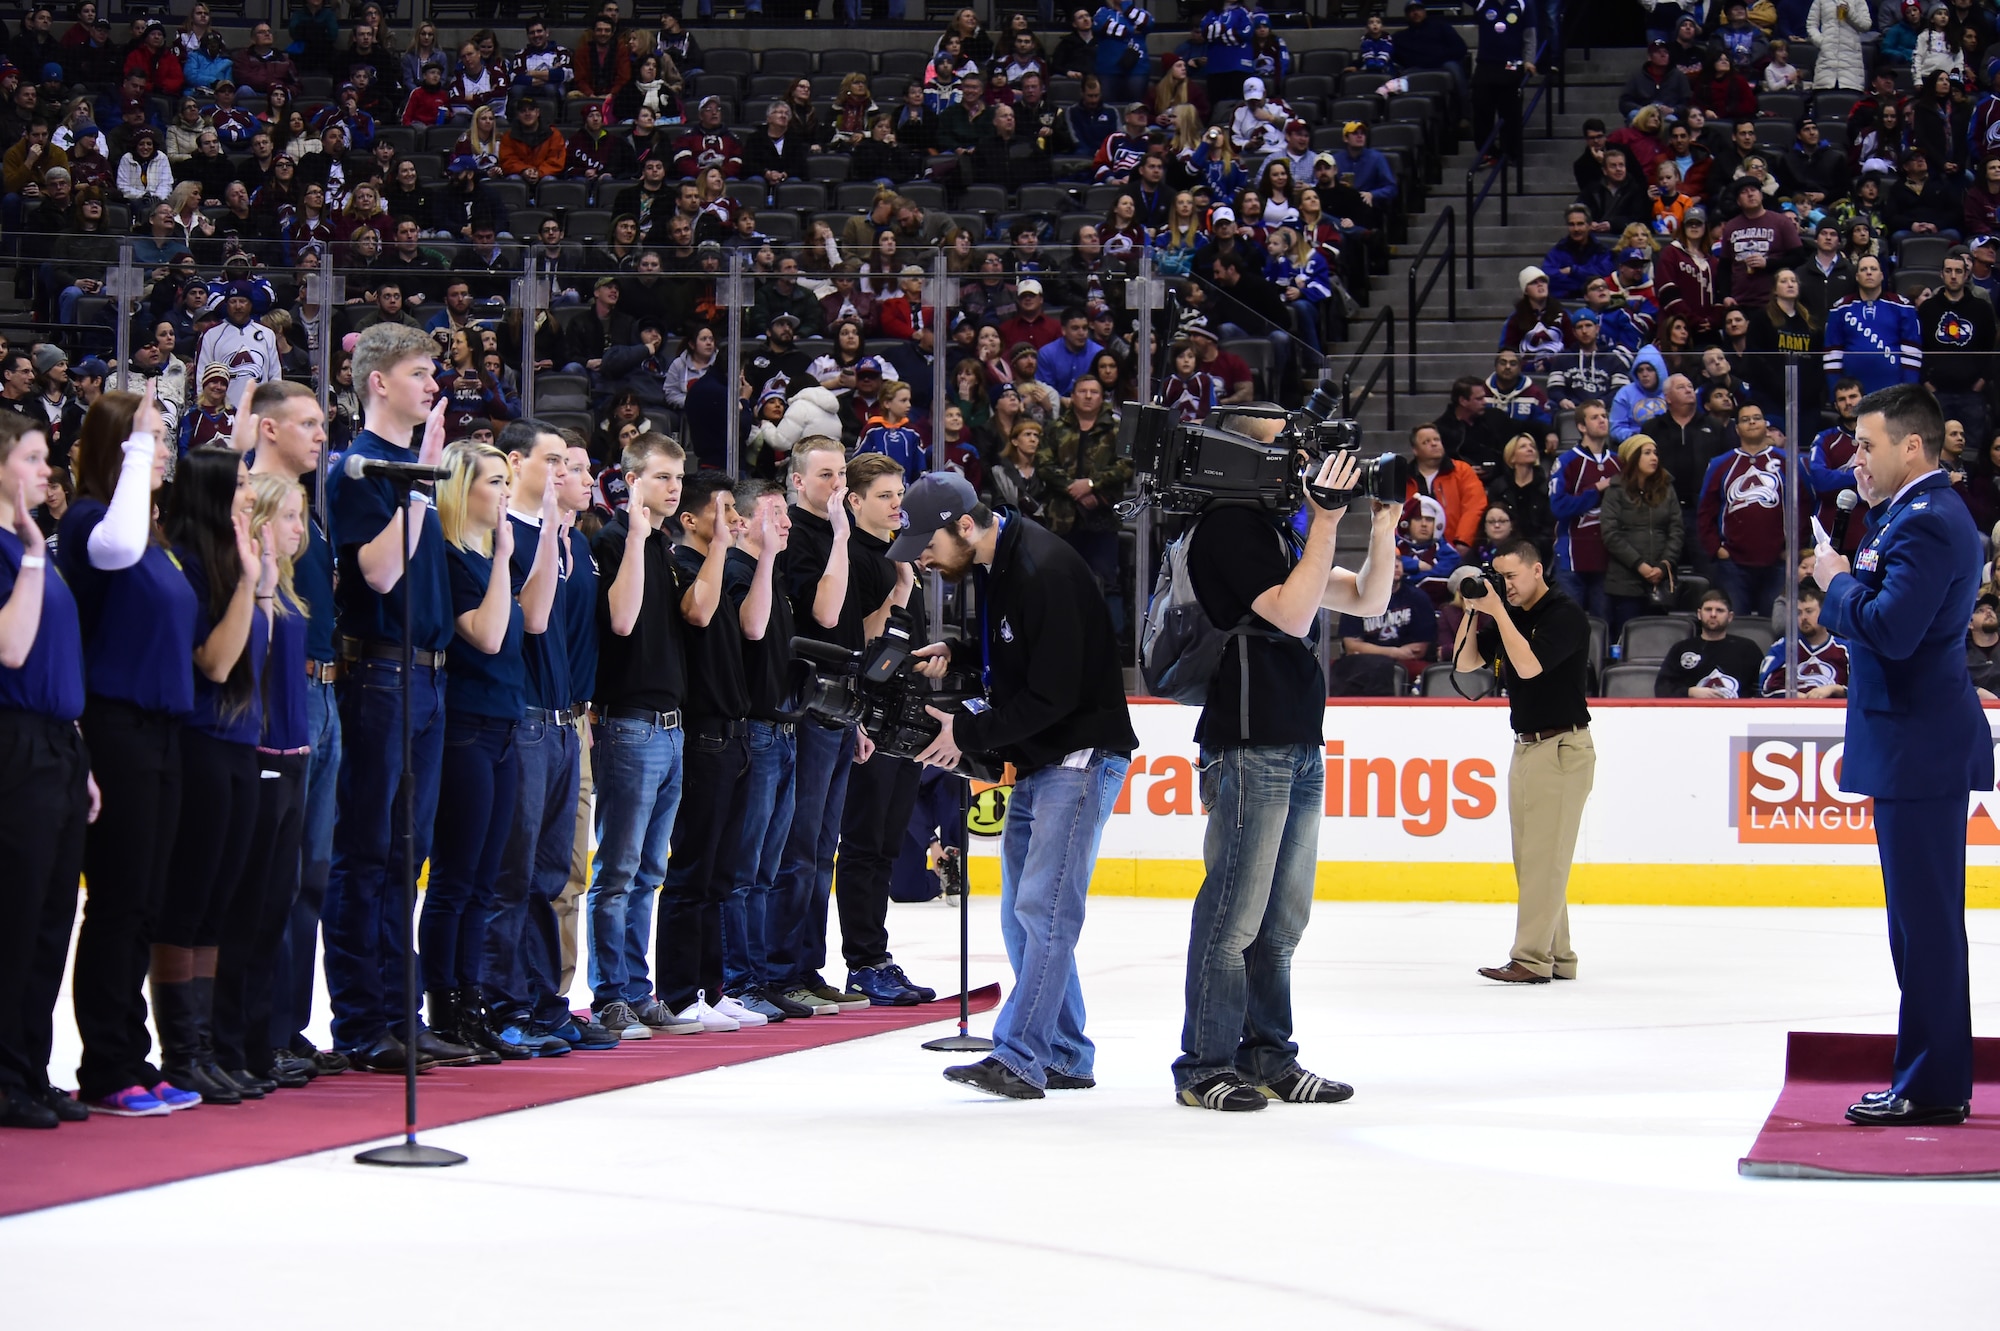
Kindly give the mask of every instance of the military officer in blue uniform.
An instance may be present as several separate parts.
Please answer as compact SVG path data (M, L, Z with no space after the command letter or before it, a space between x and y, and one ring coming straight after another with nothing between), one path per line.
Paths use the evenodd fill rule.
M1501 134L1482 160L1482 166L1500 157L1519 160L1522 150L1522 88L1525 77L1535 75L1534 49L1529 43L1535 19L1524 0L1480 0L1475 17L1478 37L1472 81L1473 139L1484 146L1498 117Z
M1826 591L1820 621L1848 646L1850 667L1845 753L1841 778L1844 789L1873 797L1876 836L1885 886L1892 960L1902 994L1893 1083L1847 1109L1851 1122L1901 1126L1962 1123L1970 1111L1973 1059L1965 918L1966 830L1970 792L1995 787L1991 734L1965 665L1964 637L1977 592L1982 551L1975 525L1938 464L1945 426L1936 398L1920 385L1896 385L1869 395L1858 406L1855 482L1870 508L1867 533L1853 561L1821 548L1812 573Z

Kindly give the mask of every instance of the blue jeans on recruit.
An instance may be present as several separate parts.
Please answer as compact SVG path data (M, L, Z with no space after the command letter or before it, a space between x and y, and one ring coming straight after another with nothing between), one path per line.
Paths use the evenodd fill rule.
M792 822L797 745L793 725L753 720L749 724L750 769L746 778L744 815L730 861L733 880L722 910L725 992L736 995L770 986L775 978L769 966L768 906Z
M1094 1069L1094 1045L1084 1032L1086 1014L1073 956L1084 920L1087 893L1101 838L1129 765L1124 756L1097 752L1083 768L1058 766L1039 769L1016 782L1009 804L1002 844L1001 933L1016 980L994 1027L994 1058L1039 1088L1051 1070L1088 1078Z
M1297 1069L1297 1046L1292 1040L1290 961L1310 914L1323 812L1324 757L1319 745L1245 746L1201 753L1201 797L1209 811L1204 846L1206 874L1194 907L1187 967L1182 1056L1172 1065L1176 1090L1187 1089L1222 1073L1235 1072L1254 1084L1267 1085Z
M656 894L664 878L681 790L684 732L637 720L607 718L597 725L593 767L597 803L596 828L599 844L587 900L590 923L589 979L596 1008L617 1000L640 1004L652 995L647 960Z

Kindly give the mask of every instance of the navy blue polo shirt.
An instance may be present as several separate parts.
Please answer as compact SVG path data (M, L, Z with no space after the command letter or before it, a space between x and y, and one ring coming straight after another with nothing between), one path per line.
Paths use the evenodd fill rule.
M544 633L525 633L522 652L525 668L525 705L552 711L566 709L579 697L573 690L561 622L560 585ZM514 546L510 563L511 585L517 602L532 569L541 532L540 521L509 512L508 519L514 526Z
M594 698L598 656L597 620L598 569L587 538L573 526L568 533L571 555L567 572L561 583L554 615L560 617L574 702Z
M485 654L460 636L452 644L445 663L449 684L446 710L519 722L525 706L526 677L523 660L523 616L518 602L509 597L509 624L499 653ZM476 610L485 600L492 572L491 556L447 545L452 617Z
M304 648L307 658L316 662L333 662L336 658L334 635L338 609L335 598L333 546L309 507L306 543L294 560L294 585L306 613Z
M308 683L305 673L313 622L305 616L298 600L287 596L281 587L278 594L283 612L272 620L271 646L264 684L265 724L262 747L286 752L310 746L312 740L307 711Z
M248 660L252 685L246 705L237 710L227 707L223 695L223 686L210 680L193 665L191 648L188 669L193 679L194 705L184 724L224 742L255 746L261 742L263 727L263 674L269 650L269 621L260 605L253 605L253 618L244 653ZM195 644L203 643L215 628L216 620L209 612L207 575L196 554L183 546L174 549L187 583L196 596Z
M136 566L116 571L101 571L89 565L88 538L107 514L106 504L94 498L77 498L59 522L57 563L76 600L84 646L87 692L179 718L194 710L192 657L199 601L169 549L152 543Z
M369 586L359 566L359 549L377 537L391 521L399 501L399 488L384 478L349 479L342 471L333 471L328 478L329 511L342 575L337 582L338 628L342 634L362 640L401 644L404 595L410 596L413 648L431 651L446 650L454 639L451 587L445 543L435 509L426 507L419 544L411 557L409 575L383 596ZM380 460L415 462L414 451L394 444L371 431L361 430L346 452Z
M0 665L0 710L22 711L48 716L61 721L75 721L81 714L84 703L84 658L77 605L57 567L44 568L42 606L35 639L22 666L16 670ZM0 528L0 605L12 596L26 549L13 531Z

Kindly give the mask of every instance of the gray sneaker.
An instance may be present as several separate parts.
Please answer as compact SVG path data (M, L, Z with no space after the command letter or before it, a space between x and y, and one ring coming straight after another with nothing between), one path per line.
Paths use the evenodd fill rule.
M737 996L728 996L751 1012L765 1017L771 1023L781 1022L787 1019L787 1014L781 1009L752 992Z
M630 1004L615 999L595 1014L597 1022L608 1030L618 1035L622 1042L652 1039L652 1030L641 1021Z
M791 1002L809 1008L814 1016L837 1015L841 1010L840 1005L821 997L814 991L801 986L786 991L782 996Z
M699 1021L683 1018L675 1014L656 998L649 998L636 1009L638 1020L657 1034L678 1036L702 1034L705 1029Z

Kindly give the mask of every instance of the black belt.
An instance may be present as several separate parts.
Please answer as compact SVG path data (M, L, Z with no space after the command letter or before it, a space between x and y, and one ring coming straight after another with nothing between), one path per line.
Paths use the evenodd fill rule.
M380 660L400 664L403 659L405 649L403 644L343 637L338 644L343 659L350 661L365 659ZM416 666L432 669L443 669L446 659L446 652L411 649L411 659Z
M626 707L609 707L601 710L603 718L641 721L665 729L680 729L683 714L678 710L664 712Z
M525 707L523 717L525 721L569 727L575 721L575 715L572 711L565 709L552 710L535 707Z
M1588 725L1572 725L1543 731L1529 732L1517 732L1517 740L1529 743L1539 742L1574 733L1585 733L1588 729Z
M753 718L749 724L754 727L767 727L777 733L790 735L796 731L795 723L790 722L759 719Z
M750 723L746 720L713 717L695 719L688 724L689 733L703 738L734 738L748 735Z
M306 672L309 682L324 684L331 684L337 682L339 666L337 662L308 660L306 664Z

